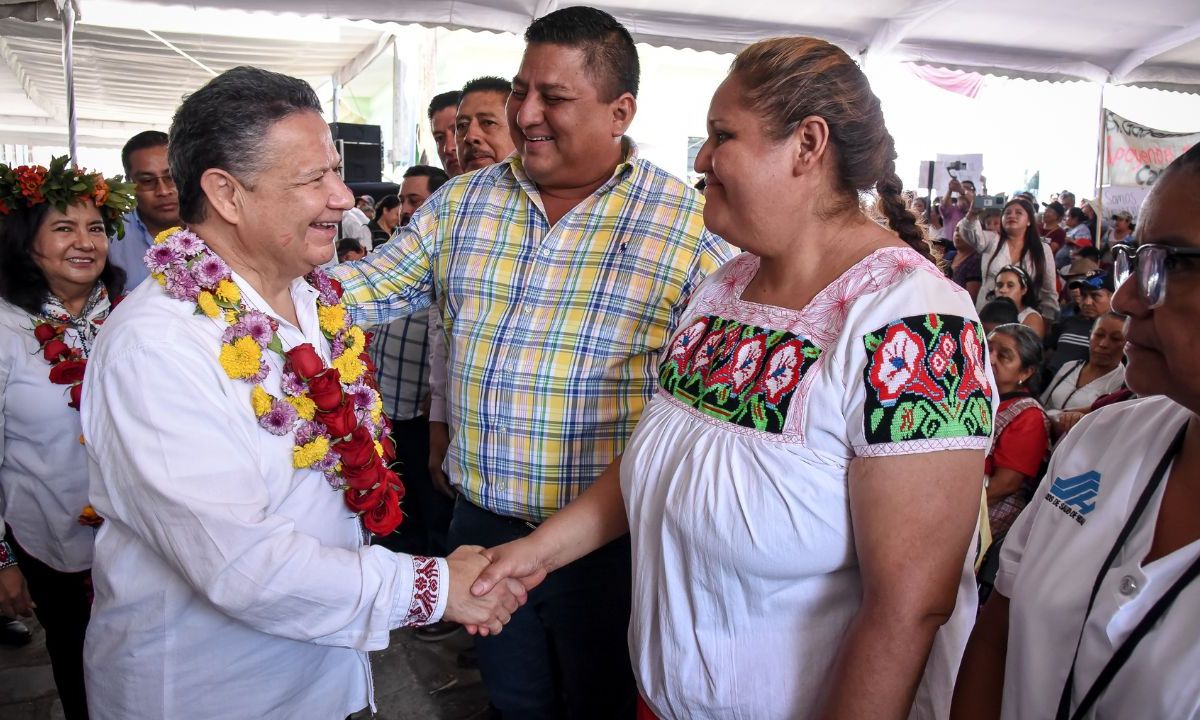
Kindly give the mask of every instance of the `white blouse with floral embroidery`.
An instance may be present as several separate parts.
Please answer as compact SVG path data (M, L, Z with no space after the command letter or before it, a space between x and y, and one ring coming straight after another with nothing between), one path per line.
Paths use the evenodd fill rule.
M759 258L743 253L712 275L696 293L661 364L659 389L634 433L622 460L621 475L633 541L634 593L629 643L640 690L653 711L662 719L801 718L813 712L841 642L862 598L847 495L848 465L853 458L989 447L995 395L981 328L969 296L911 249L893 247L876 251L843 274L801 311L741 301L741 292L757 272ZM958 664L973 622L977 602L971 555L964 560L955 613L938 633L911 717L946 717Z

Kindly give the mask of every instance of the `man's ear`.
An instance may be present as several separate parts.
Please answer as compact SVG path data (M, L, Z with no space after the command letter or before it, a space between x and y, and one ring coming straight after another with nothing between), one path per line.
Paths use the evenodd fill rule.
M637 102L635 97L627 91L609 105L612 115L612 137L617 138L624 136L632 122L637 110Z
M203 173L200 182L201 188L208 202L209 207L221 217L228 224L235 225L239 223L241 217L243 205L241 201L241 195L243 191L241 184L227 171L217 168L210 168Z

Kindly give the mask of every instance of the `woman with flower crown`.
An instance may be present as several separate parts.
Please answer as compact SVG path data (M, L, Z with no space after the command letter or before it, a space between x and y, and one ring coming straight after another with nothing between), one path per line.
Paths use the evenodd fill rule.
M478 548L462 548L447 559L407 556L366 544L370 534L387 535L400 523L403 485L390 466L394 456L362 329L349 323L339 287L318 268L332 257L337 223L354 198L336 173L340 162L314 92L304 81L244 66L224 73L185 99L173 119L169 151L185 228L164 231L144 258L154 280L139 285L110 319L96 345L83 391L83 427L95 465L90 499L105 521L96 538L95 605L84 653L91 717L118 720L173 718L344 718L374 703L368 651L387 647L390 630L448 619L497 633L525 595L515 580L488 598L472 598L468 587L486 563Z
M68 166L65 156L46 166L0 166L0 406L0 610L9 616L36 614L46 633L46 645L66 718L88 718L83 675L83 645L91 607L92 543L99 519L87 504L88 468L78 409L86 362L99 329L124 289L125 272L106 263L108 237L120 231L121 215L134 205L129 186Z

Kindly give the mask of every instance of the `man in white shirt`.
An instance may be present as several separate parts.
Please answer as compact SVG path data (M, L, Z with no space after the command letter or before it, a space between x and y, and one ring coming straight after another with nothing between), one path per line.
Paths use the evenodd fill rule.
M368 651L386 648L391 629L449 619L497 632L525 596L517 584L479 602L467 590L486 563L475 548L461 549L445 560L401 555L367 544L362 520L348 504L347 484L354 481L337 456L326 472L301 459L299 407L280 428L258 418L259 397L285 404L283 354L267 346L257 379L244 383L226 362L227 318L179 289L183 271L142 284L109 319L89 361L81 415L92 469L90 500L105 521L96 538L94 574L96 598L84 656L91 716L97 720L181 718L342 718L374 703ZM218 290L240 312L259 311L284 351L311 345L309 356L327 368L331 360L329 291L308 275L331 255L337 224L354 199L335 170L340 163L314 91L303 81L244 66L224 73L183 101L172 126L171 165L177 179L182 219L228 272L237 291ZM341 407L355 390L331 375ZM162 247L190 258L175 243ZM355 433L367 422L354 414ZM307 391L316 403L316 379ZM333 439L331 425L316 428ZM352 436L330 440L334 449Z
M371 231L369 227L370 219L365 211L367 196L357 199L355 206L346 210L342 216L341 225L342 238L357 239L364 248L372 248L372 240Z

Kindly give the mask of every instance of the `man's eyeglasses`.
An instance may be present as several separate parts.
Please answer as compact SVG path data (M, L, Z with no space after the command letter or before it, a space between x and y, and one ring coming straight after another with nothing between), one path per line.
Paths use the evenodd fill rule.
M175 188L175 181L169 173L161 176L143 176L133 179L138 190L148 192L156 191L160 182L164 185L167 190L171 190Z
M1200 258L1200 248L1184 248L1166 245L1152 244L1144 244L1135 248L1122 244L1114 246L1114 278L1118 288L1128 279L1136 273L1137 286L1141 302L1151 309L1159 307L1166 301L1168 272L1176 267L1182 258Z

